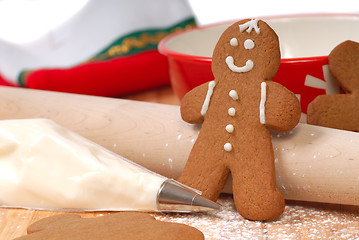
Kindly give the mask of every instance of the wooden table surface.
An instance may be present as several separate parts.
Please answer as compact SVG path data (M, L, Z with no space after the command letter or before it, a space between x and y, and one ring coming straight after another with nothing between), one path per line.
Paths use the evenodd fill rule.
M276 221L270 222L258 222L245 220L235 211L233 200L231 195L222 195L218 202L224 206L223 211L217 213L203 214L152 214L159 220L183 223L193 226L202 231L207 239L359 239L359 206L354 206L336 205L321 203L314 203L290 201L286 201L286 208L281 218ZM12 239L26 234L26 230L28 225L42 218L58 214L63 212L43 211L33 210L0 208L0 240L5 240ZM179 104L179 101L168 86L163 88L141 93L129 95L123 98L144 101L172 104ZM98 216L109 213L100 212L96 213L79 213L84 217L91 217Z

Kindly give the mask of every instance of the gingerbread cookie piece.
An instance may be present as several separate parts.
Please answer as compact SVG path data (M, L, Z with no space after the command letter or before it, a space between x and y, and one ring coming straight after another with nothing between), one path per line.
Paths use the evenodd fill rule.
M276 187L274 157L269 128L279 131L289 131L297 125L301 112L299 101L294 94L279 84L271 81L279 68L280 60L280 53L278 37L272 29L264 21L246 19L231 25L221 36L214 50L212 61L212 71L216 79L195 88L185 95L181 104L181 114L183 119L190 123L202 123L201 131L192 149L184 170L178 181L202 191L204 196L215 201L221 192L230 172L233 176L233 193L236 207L239 213L245 218L255 220L264 220L275 219L283 212L285 203L282 195Z
M334 48L329 55L328 60L330 72L345 92L345 94L323 95L317 97L308 105L307 116L307 122L311 124L345 130L355 131L359 131L359 43L351 41L345 41Z
M126 240L161 239L165 240L174 239L195 239L197 240L204 239L204 235L197 229L183 224L163 222L155 220L150 214L136 212L123 212L112 214L101 217L93 218L82 218L78 215L74 214L61 214L46 218L32 224L28 228L28 235L15 239L18 240L76 240L104 240L102 239L111 240Z

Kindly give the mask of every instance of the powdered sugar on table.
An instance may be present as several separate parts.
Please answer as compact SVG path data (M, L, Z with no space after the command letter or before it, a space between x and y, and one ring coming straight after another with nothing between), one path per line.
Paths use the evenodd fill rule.
M276 221L264 222L244 220L235 209L233 199L231 195L222 195L218 201L223 207L222 211L215 213L204 214L200 213L196 214L155 214L156 219L164 221L182 223L192 226L202 231L207 239L289 239L359 239L359 207L312 203L288 201L284 212L280 218Z

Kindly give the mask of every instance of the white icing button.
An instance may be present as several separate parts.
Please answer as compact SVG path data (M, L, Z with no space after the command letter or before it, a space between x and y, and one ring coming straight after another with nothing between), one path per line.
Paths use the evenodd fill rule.
M225 130L229 133L232 133L234 130L234 126L232 124L228 124L225 129L227 129Z
M229 95L233 100L238 100L238 95L236 91L234 90L230 90Z
M232 38L230 41L230 45L233 46L238 46L238 40L236 38Z
M228 114L231 116L235 116L235 114L236 110L232 107L228 109Z
M253 49L255 45L253 41L254 40L248 39L246 41L245 39L244 45L245 49L249 49L247 50L252 49Z
M232 150L232 145L230 143L226 143L224 146L224 150L228 152Z

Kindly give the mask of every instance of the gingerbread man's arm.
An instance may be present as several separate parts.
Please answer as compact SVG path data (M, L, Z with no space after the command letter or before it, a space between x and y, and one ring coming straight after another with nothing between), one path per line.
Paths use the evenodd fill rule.
M189 123L197 124L198 123L202 123L204 119L204 117L201 112L203 106L205 102L206 97L208 94L209 83L205 83L199 86L198 86L187 93L183 98L181 102L181 116L183 120Z
M281 85L275 82L267 81L267 96L265 106L265 123L268 128L278 131L288 131L294 128L298 123L300 119L301 113L301 107L299 101L295 95L287 89Z

